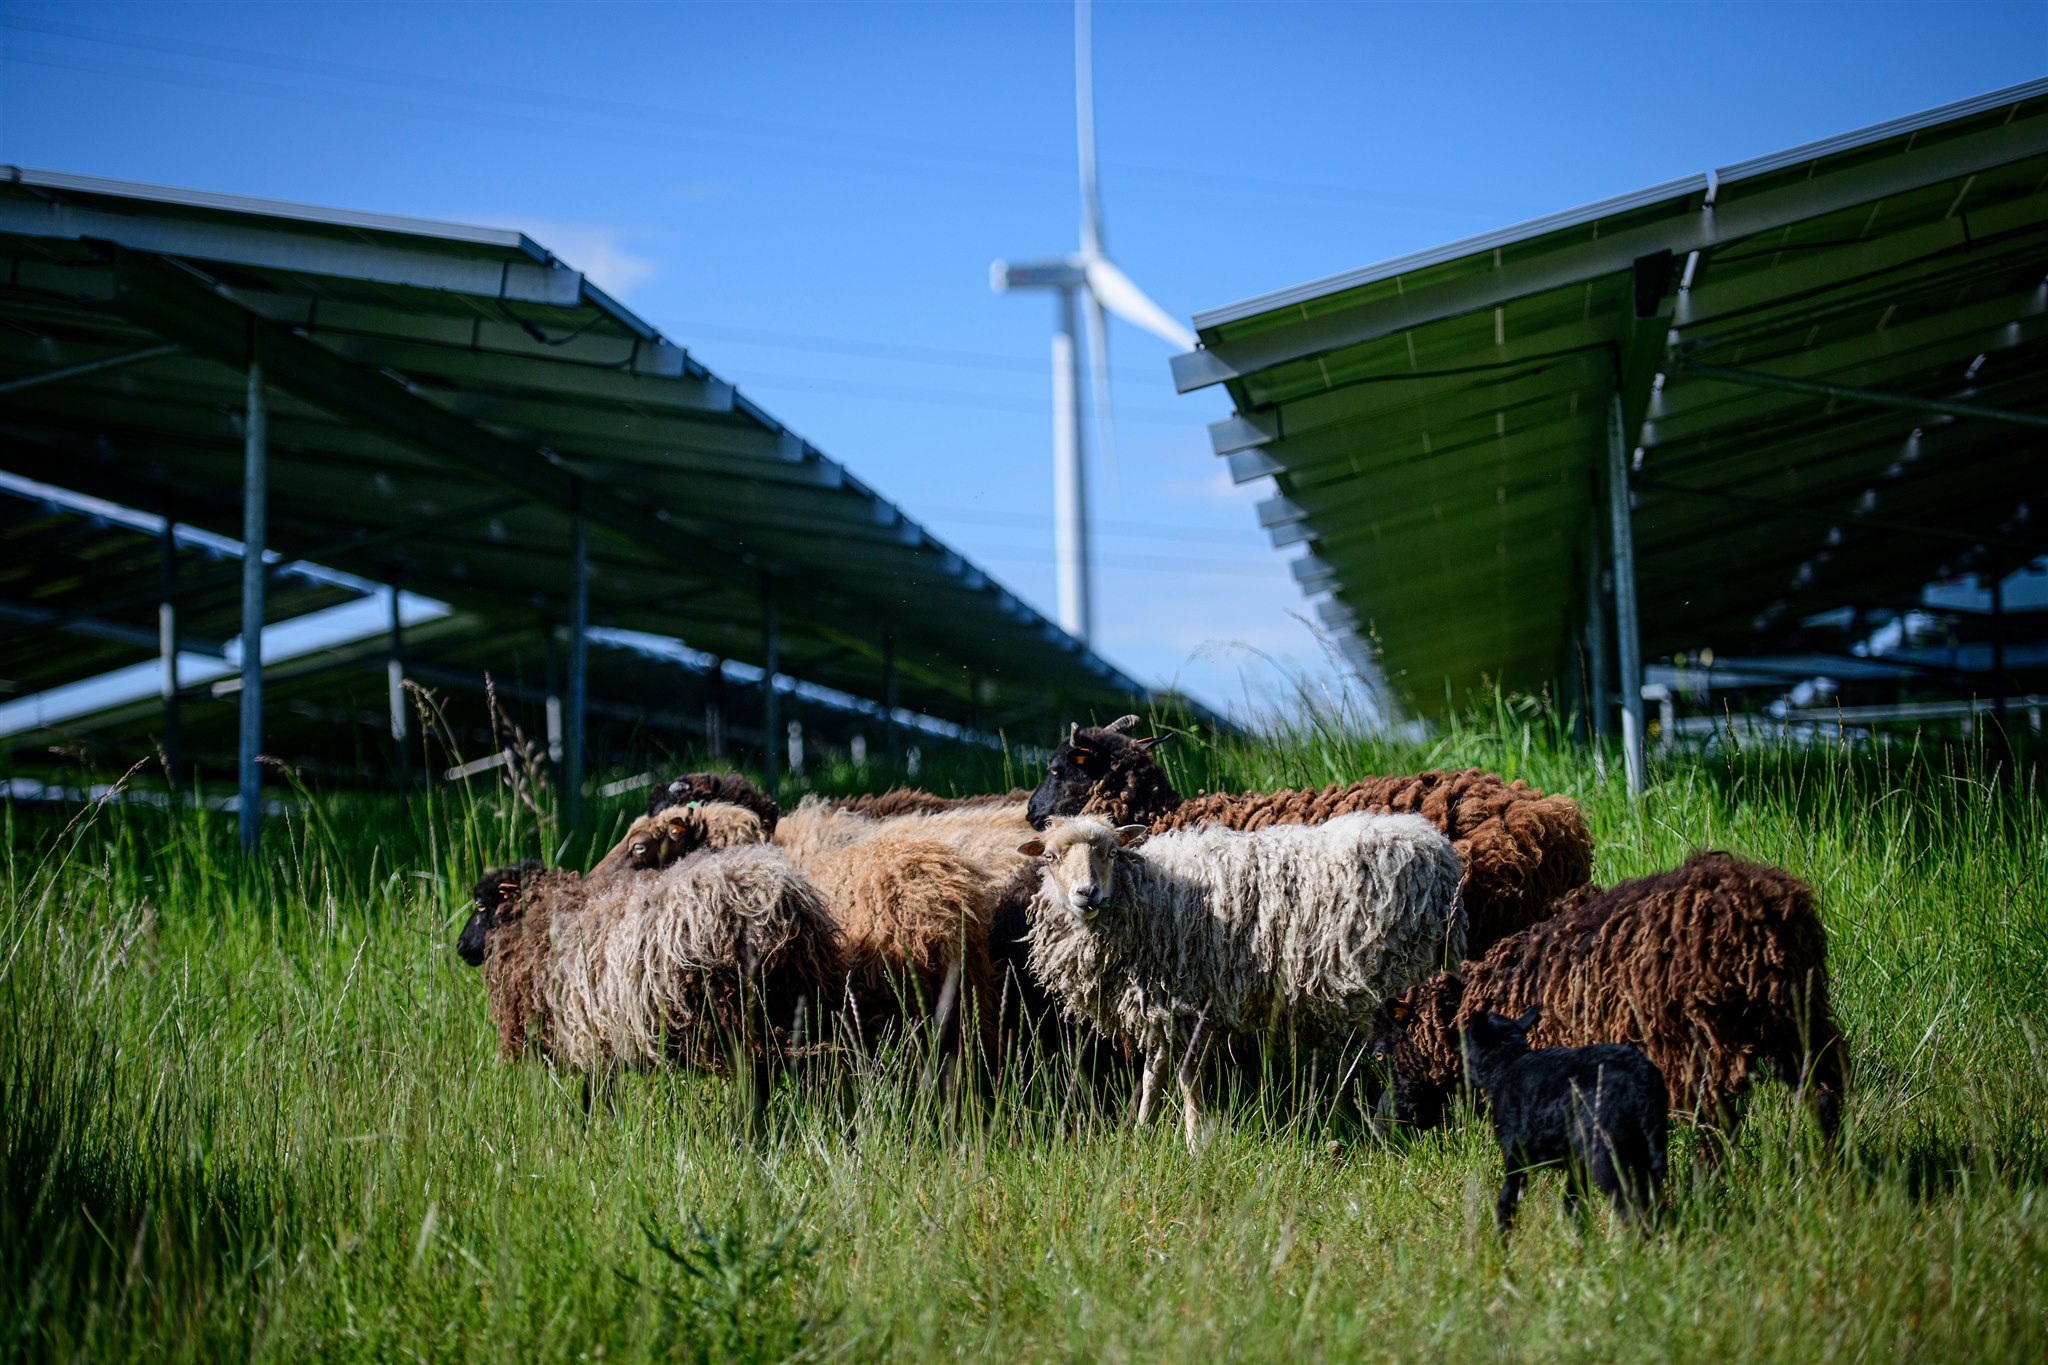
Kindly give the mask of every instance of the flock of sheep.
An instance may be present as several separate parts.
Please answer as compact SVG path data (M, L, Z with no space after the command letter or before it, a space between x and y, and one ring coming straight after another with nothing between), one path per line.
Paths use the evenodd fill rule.
M1179 797L1128 716L1106 727L1071 727L1037 789L949 800L910 790L834 801L807 798L788 814L741 776L694 773L654 788L646 815L586 874L523 863L486 872L457 947L482 971L503 1054L538 1053L594 1078L623 1066L676 1065L747 1074L756 1111L792 1061L845 1045L870 1048L911 1026L930 1028L950 1057L977 1059L988 1076L1064 1045L1111 1078L1117 1055L1136 1059L1136 1117L1145 1122L1171 1072L1191 1145L1197 1138L1205 1059L1224 1049L1238 1064L1274 1048L1373 1052L1392 1073L1385 1102L1398 1122L1429 1128L1468 1080L1490 1099L1510 1171L1499 1217L1511 1218L1521 1169L1553 1158L1640 1211L1663 1173L1665 1107L1728 1138L1759 1069L1799 1089L1832 1138L1843 1088L1843 1047L1828 1006L1825 942L1809 888L1786 872L1721 853L1699 853L1678 869L1604 889L1589 884L1593 842L1573 802L1478 770L1373 778L1322 789Z

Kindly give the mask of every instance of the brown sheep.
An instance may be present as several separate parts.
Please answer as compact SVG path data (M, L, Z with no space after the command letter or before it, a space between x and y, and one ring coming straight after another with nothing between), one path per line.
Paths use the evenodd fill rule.
M988 956L988 918L993 889L979 869L951 846L913 831L891 830L823 854L804 869L828 904L844 938L848 998L859 1038L870 1045L902 1019L907 1009L940 1014L941 1029L950 1046L964 1046L970 1038L989 1056L996 1023L995 975ZM944 1001L948 976L957 977L950 1004ZM971 1016L975 1033L962 1027Z
M764 1105L770 1076L795 1034L816 1028L807 1006L827 1006L843 995L846 977L840 937L816 890L772 849L760 847L699 854L664 869L592 880L530 862L488 872L476 888L476 911L464 932L463 957L481 965L502 1054L511 1059L535 1051L589 1076L623 1066L672 1063L723 1072L736 1050L751 1062L755 1110Z
M742 775L735 773L689 772L657 785L650 790L646 814L653 816L670 807L687 806L692 803L722 802L744 806L759 817L767 834L772 837L780 817L780 808L774 800Z
M700 850L718 850L768 842L762 820L756 812L743 806L714 801L667 808L657 814L636 819L619 842L587 874L592 880L630 871L643 871L662 867Z
M1145 823L1154 834L1209 823L1250 831L1280 824L1317 824L1348 813L1420 814L1449 836L1468 872L1465 896L1471 951L1480 955L1495 942L1541 919L1558 896L1585 883L1592 868L1592 838L1574 802L1477 769L1369 779L1318 789L1206 794L1183 801L1148 751L1166 737L1132 740L1123 734L1137 719L1126 717L1104 728L1071 728L1028 806L1032 823L1041 829L1052 816L1096 813L1116 823Z
M1428 979L1380 1007L1373 1050L1393 1063L1396 1117L1425 1129L1441 1121L1447 1099L1464 1079L1457 1037L1470 1020L1486 1011L1510 1017L1541 1006L1529 1043L1538 1048L1614 1042L1639 1047L1664 1075L1675 1107L1732 1138L1742 1095L1760 1067L1805 1091L1824 1136L1836 1132L1844 1083L1843 1044L1829 1009L1824 931L1815 913L1811 889L1786 871L1719 852L1702 852L1672 872L1568 894L1556 915L1498 943L1484 957Z

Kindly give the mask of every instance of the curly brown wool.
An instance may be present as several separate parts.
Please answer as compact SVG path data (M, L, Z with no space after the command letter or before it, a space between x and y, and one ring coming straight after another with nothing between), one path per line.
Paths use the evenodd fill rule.
M1031 794L1021 787L1007 792L948 798L913 789L899 787L883 793L832 798L825 803L828 809L859 814L879 819L909 814L925 814L998 805L1023 804Z
M552 1018L547 987L552 962L551 927L557 908L571 914L582 901L582 878L574 872L544 869L531 861L518 866L491 870L479 884L479 910L491 919L480 940L481 964L488 1008L497 1030L501 1054L510 1059L524 1055L531 1041L547 1039Z
M1663 1072L1674 1106L1733 1135L1742 1096L1759 1068L1805 1090L1824 1135L1833 1137L1844 1087L1844 1046L1829 1008L1825 938L1809 887L1786 871L1721 852L1702 852L1677 869L1607 888L1582 887L1564 897L1556 915L1496 944L1484 957L1428 979L1380 1008L1374 1048L1393 1060L1399 1116L1424 1128L1440 1121L1445 1103L1463 1079L1457 1032L1481 1011L1512 1016L1539 1005L1542 1014L1529 1039L1535 1048L1621 1042L1639 1047Z
M1491 945L1543 918L1557 897L1586 882L1592 867L1592 839L1582 815L1569 797L1543 794L1519 779L1511 783L1477 768L1400 777L1374 777L1321 789L1209 794L1192 798L1149 821L1154 834L1211 823L1249 831L1282 824L1317 824L1354 812L1420 814L1450 837L1467 871L1465 898L1471 952L1482 956Z

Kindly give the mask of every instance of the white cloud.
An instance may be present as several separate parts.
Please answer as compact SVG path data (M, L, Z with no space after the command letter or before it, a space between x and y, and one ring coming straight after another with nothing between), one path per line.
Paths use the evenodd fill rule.
M529 220L520 228L608 293L618 297L657 273L656 262L628 248L623 241L629 234L619 228L603 224Z
M659 268L654 260L627 246L628 241L645 234L612 224L488 213L459 216L457 220L523 232L610 295L621 298L631 289L653 277Z

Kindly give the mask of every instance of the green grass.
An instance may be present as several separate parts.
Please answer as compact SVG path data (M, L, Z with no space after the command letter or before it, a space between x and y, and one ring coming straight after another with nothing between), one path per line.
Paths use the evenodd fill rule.
M412 803L322 795L273 826L260 864L237 858L229 820L154 808L8 809L0 952L0 1352L22 1358L216 1357L405 1359L1164 1358L2048 1359L2048 828L2037 774L1981 751L1748 750L1659 767L1640 807L1545 722L1505 707L1428 745L1390 744L1312 721L1270 743L1168 746L1183 789L1312 783L1438 765L1478 763L1579 798L1596 829L1600 880L1645 873L1711 845L1786 864L1820 889L1853 1071L1843 1146L1826 1156L1784 1093L1766 1085L1728 1165L1703 1175L1680 1138L1664 1234L1650 1243L1597 1221L1582 1235L1563 1219L1554 1180L1538 1180L1507 1249L1490 1231L1499 1157L1474 1118L1412 1144L1383 1145L1343 1117L1255 1095L1222 1117L1205 1149L1190 1156L1171 1122L1147 1130L1063 1109L1058 1081L953 1104L920 1088L918 1057L890 1058L818 1090L779 1089L765 1139L747 1141L729 1089L698 1077L636 1074L589 1120L571 1080L496 1058L478 979L451 951L465 889L483 860L559 850L565 842L541 815L481 784ZM616 828L617 801L572 857Z

